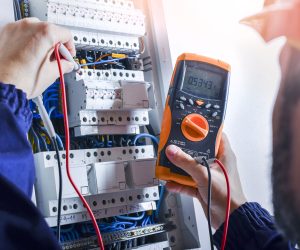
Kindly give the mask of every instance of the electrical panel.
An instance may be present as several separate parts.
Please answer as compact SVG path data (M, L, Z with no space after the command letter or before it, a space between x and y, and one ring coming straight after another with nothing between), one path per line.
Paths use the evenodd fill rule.
M106 249L188 249L200 247L192 199L168 193L165 189L164 184L155 178L155 167L158 136L164 97L163 86L169 82L163 82L158 67L152 61L160 62L159 48L160 44L155 42L155 25L160 21L152 18L163 8L160 0L31 0L21 1L24 18L28 15L66 27L71 31L76 49L76 60L81 66L81 70L65 75L68 109L68 116L71 137L70 168L74 181L92 209L100 229ZM66 158L62 117L60 84L58 80L43 93L44 105L56 130L62 169L61 234L60 242L63 249L98 249L96 236L93 230L87 211L69 182L65 162ZM34 104L30 103L33 113L33 124L28 135L33 147L36 172L35 195L36 204L55 234L57 222L59 190L59 171L57 165L57 156ZM169 76L172 69L168 68L165 74ZM159 23L160 28L164 28L164 23ZM156 2L161 6L157 8Z

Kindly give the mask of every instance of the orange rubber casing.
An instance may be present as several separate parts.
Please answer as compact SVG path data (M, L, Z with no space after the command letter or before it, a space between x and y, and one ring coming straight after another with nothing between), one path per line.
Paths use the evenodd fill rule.
M161 155L168 141L172 126L172 110L169 103L171 96L170 97L170 90L166 100L165 108L162 121L160 139L158 150L157 163L155 172L158 179L168 181L173 181L187 186L196 187L196 184L192 177L172 172L170 168L164 166L160 163ZM199 55L188 53L184 53L178 57L172 76L170 84L170 88L173 88L174 82L174 78L179 64L183 61L191 61L205 63L212 66L222 69L230 73L231 69L230 65L222 61L213 59ZM223 121L219 128L217 134L215 144L215 157L218 151L222 135Z

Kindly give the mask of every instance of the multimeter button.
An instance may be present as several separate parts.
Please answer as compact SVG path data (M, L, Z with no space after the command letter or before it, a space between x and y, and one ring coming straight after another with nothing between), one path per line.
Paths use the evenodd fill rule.
M212 115L212 117L216 117L218 114L218 112L213 112Z
M181 95L179 99L182 101L186 101L187 100L186 97L182 96Z
M179 104L180 109L184 110L185 108L184 104L182 103Z
M212 106L209 102L209 104L207 104L206 103L205 108L210 108Z
M204 103L204 101L200 100L196 100L196 104L199 106L202 106Z
M191 99L188 100L188 101L190 105L194 105L194 101Z
M213 109L220 109L220 107L221 106L217 105L212 106L215 108Z

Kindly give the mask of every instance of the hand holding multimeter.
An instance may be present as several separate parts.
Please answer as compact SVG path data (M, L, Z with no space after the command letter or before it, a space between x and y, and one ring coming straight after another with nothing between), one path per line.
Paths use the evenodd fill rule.
M156 170L156 175L159 179L176 182L181 184L195 187L196 183L187 173L170 162L165 153L167 146L172 144L178 146L186 153L190 155L194 158L205 157L206 160L214 159L218 151L220 142L227 101L229 83L230 67L227 63L198 55L185 53L178 57L173 74L166 103L162 125Z

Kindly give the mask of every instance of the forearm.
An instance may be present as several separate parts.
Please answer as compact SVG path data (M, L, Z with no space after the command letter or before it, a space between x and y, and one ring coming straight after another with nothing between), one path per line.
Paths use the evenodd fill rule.
M0 174L14 184L27 195L30 196L32 192L34 179L34 167L32 150L27 138L27 133L31 125L32 116L26 96L21 90L18 90L12 85L0 83L0 115L1 119L0 124Z
M235 250L257 250L255 249L264 250L290 250L294 249L288 241L284 239L282 235L276 230L275 225L273 219L270 214L257 203L246 203L231 214L230 219L227 240L226 249ZM223 224L216 232L214 236L214 242L218 249L220 249L221 242L223 231Z

